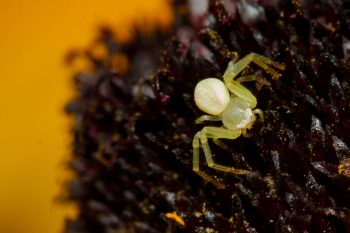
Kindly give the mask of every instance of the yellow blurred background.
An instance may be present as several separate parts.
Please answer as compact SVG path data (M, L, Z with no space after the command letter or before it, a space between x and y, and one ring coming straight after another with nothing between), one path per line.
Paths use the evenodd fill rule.
M71 206L62 206L54 201L63 188L63 181L67 174L64 164L69 159L71 138L69 134L69 120L62 109L72 95L72 88L71 71L64 64L64 57L71 48L85 49L92 42L96 35L98 25L105 24L126 33L134 20L152 22L160 22L163 26L169 23L170 13L169 2L165 0L133 0L129 1L117 0L58 0L54 1L23 0L1 1L0 6L0 162L0 233L55 233L62 232L65 216L75 216L76 210Z

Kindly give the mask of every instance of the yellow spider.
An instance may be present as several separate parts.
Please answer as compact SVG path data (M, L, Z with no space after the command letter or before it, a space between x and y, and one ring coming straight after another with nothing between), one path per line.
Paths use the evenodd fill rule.
M223 125L220 127L206 126L194 135L193 142L193 170L207 181L210 182L219 188L225 188L224 184L216 180L199 169L199 161L200 147L202 147L205 157L208 166L217 170L241 175L247 173L248 171L218 164L214 162L208 142L208 138L212 138L215 143L224 147L224 144L219 141L219 139L236 139L242 134L248 137L247 130L251 128L256 119L255 114L259 115L262 120L264 118L261 110L256 108L257 100L255 96L245 87L240 83L250 81L257 81L263 84L268 84L268 82L254 75L241 76L236 79L237 76L252 62L259 66L274 77L279 79L280 75L273 67L282 70L286 69L284 65L273 61L263 56L253 53L251 53L237 62L237 56L229 62L228 66L223 76L223 81L217 78L207 78L199 82L196 86L194 92L194 100L199 109L210 115L203 115L196 120L196 124L204 123L204 121L222 121Z

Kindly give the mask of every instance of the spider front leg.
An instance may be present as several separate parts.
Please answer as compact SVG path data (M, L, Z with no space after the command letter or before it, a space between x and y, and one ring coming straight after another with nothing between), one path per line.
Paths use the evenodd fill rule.
M263 85L271 86L269 85L271 85L270 82L269 82L263 78L256 75L247 75L245 76L241 76L235 80L236 82L240 83L245 82L256 81Z
M280 70L284 70L285 69L285 65L274 61L268 58L255 53L250 53L243 58L238 61L238 62L234 63L234 60L229 62L228 66L223 76L224 78L225 83L231 80L232 80L241 72L252 62L264 69L267 73L271 74L274 77L279 79L280 75L274 68L276 68Z
M248 76L244 76L235 80L236 76L244 70L252 62L256 64L262 68L268 73L274 77L279 79L280 75L274 68L281 70L285 69L284 65L273 61L263 56L253 53L251 53L246 56L237 62L230 61L228 66L223 76L225 84L230 91L234 94L250 103L253 108L257 105L257 101L254 95L246 88L239 83L249 81L258 81L266 85L266 81L262 79L257 76L252 75Z
M218 127L205 127L196 134L193 140L193 170L202 177L209 182L210 182L219 188L224 188L224 184L216 180L199 169L199 149L201 145L202 147L208 167L225 172L229 172L235 174L242 175L248 173L249 171L226 166L219 164L215 163L213 159L212 154L208 142L208 138L218 139L219 138L232 139L236 139L241 135L241 131L237 130L229 130L224 128Z
M231 93L233 93L237 96L247 101L254 109L257 104L257 101L255 96L252 94L250 90L245 87L241 84L243 82L256 81L264 85L270 85L270 83L266 80L262 78L255 75L249 75L247 76L241 76L236 80L231 80L230 82L226 83L227 88L229 89Z

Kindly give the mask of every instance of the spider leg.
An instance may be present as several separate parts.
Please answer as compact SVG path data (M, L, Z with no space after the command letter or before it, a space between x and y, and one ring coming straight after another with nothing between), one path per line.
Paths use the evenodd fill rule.
M208 142L208 138L219 139L217 138L234 139L241 135L241 131L228 130L224 128L218 127L205 127L196 134L193 140L193 170L207 181L212 183L221 189L223 186L223 184L214 179L199 169L199 147L202 146L206 161L208 166L214 169L239 175L247 174L249 171L241 169L237 169L232 167L225 166L214 162L210 148Z
M268 81L261 77L259 77L255 75L248 75L244 76L241 76L235 80L236 82L240 83L245 82L256 81L262 84L262 85L266 85L268 86L272 85Z
M200 136L199 134L201 144L203 149L204 153L208 166L217 170L228 172L236 174L246 174L248 171L240 169L237 169L218 164L213 161L213 159L208 142L208 138L218 138L235 139L241 135L241 131L234 131L219 127L204 127L202 130Z
M199 136L200 132L198 132L195 136L193 140L193 170L205 180L208 182L212 183L214 185L218 188L221 189L225 188L225 185L222 183L216 180L215 179L204 172L200 170L199 161L199 151L200 143Z
M255 96L251 93L251 91L239 83L234 80L231 81L233 82L230 82L226 83L226 86L229 91L240 98L246 101L250 104L252 108L255 108L257 104L257 100Z
M249 132L248 134L247 129L243 129L245 130L242 130L242 133L243 137L249 138L250 137L254 134L250 133Z
M262 122L264 121L264 118L262 110L261 110L257 108L253 110L253 114L254 113L252 122L255 122L256 120L256 116L257 114ZM242 130L242 135L245 137L250 137L253 135L246 130L250 129L250 127Z
M225 150L229 150L229 146L228 145L217 138L214 138L212 139L215 144Z
M260 120L263 122L264 121L264 117L263 113L261 109L256 108L256 109L253 110L253 113L259 116Z
M204 115L200 116L200 117L196 119L195 123L198 124L204 123L204 121L221 121L221 116L219 115L220 116L207 115Z
M227 84L228 89L233 93L241 98L242 98L249 102L253 108L256 106L257 102L256 98L247 88L240 84L243 82L258 81L260 84L269 86L272 84L265 79L261 77L254 75L244 75L246 76L241 76L235 80L232 80L232 82Z
M276 78L280 77L280 75L273 67L282 70L286 67L284 65L273 61L263 56L254 53L250 53L243 58L237 62L230 61L228 66L223 76L224 81L226 86L230 91L230 92L243 99L247 101L253 108L257 105L257 101L255 96L245 87L240 84L241 82L248 81L253 81L255 80L263 83L267 81L260 81L260 77L252 75L236 79L235 81L236 76L241 72L252 62L256 64L262 68L268 73L272 75L272 76Z
M274 68L281 70L285 70L285 65L271 60L268 58L255 53L250 53L243 58L237 62L230 61L226 70L223 76L225 83L226 83L232 80L241 72L252 62L264 69L267 73L271 74L274 77L279 79L280 75Z

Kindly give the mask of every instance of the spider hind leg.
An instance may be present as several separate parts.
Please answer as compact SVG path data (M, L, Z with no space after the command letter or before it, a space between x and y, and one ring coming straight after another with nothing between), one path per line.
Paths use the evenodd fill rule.
M193 170L199 175L207 181L213 184L219 188L224 188L225 186L224 184L218 181L210 176L199 169L199 163L200 147L202 147L205 157L207 164L209 167L220 171L232 173L238 175L243 175L248 173L249 171L226 166L219 164L215 163L208 143L208 138L217 139L221 138L230 139L235 139L241 135L241 131L230 130L220 127L205 127L196 134L193 140Z

